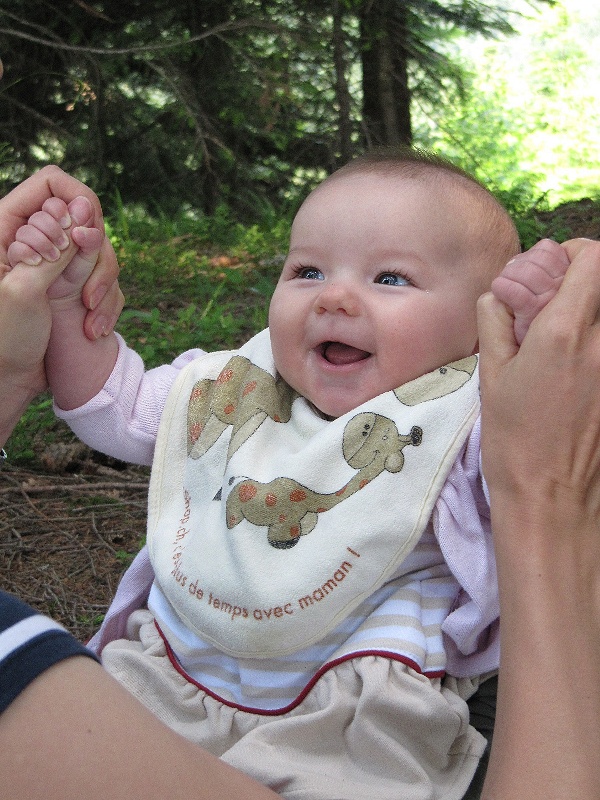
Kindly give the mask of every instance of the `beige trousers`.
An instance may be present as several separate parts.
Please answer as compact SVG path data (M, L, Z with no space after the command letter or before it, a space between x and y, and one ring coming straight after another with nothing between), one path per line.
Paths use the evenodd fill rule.
M301 703L291 711L275 716L245 712L228 706L205 693L179 673L172 665L149 611L137 611L131 616L127 639L111 643L103 652L103 665L167 725L290 800L458 800L465 794L485 746L485 739L468 724L468 709L464 700L437 680L426 678L400 663L381 656L362 657L341 663L325 673Z

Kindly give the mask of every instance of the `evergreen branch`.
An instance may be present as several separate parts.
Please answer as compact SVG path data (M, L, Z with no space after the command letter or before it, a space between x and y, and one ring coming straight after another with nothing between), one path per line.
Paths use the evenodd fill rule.
M227 32L253 28L267 30L275 30L279 27L269 22L260 22L254 19L231 21L215 26L205 32L184 39L124 48L104 48L66 44L58 41L52 41L20 31L8 28L0 28L0 34L16 38L22 39L54 49L87 54L116 56L145 53L176 49Z

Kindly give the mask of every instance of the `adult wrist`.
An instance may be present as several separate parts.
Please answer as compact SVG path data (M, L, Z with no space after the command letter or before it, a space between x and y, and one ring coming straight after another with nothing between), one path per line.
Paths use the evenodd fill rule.
M554 497L547 495L538 498L532 490L528 502L515 499L510 493L491 492L491 513L500 589L501 618L509 626L530 626L526 636L530 636L531 626L556 634L565 641L572 637L577 638L583 630L581 612L585 609L586 624L596 630L595 641L600 642L600 543L598 535L599 517L593 501L569 489L556 489ZM556 630L556 619L567 619L570 615L574 626L572 630Z
M9 382L4 383L0 388L0 447L4 446L9 438L15 426L33 399L44 390L45 386L41 384L37 386L28 386L17 382L13 383Z

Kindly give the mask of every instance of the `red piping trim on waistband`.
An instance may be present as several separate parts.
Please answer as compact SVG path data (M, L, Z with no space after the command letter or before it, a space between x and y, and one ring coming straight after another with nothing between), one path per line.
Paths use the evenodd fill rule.
M204 692L209 696L227 706L244 712L267 716L275 716L284 715L298 706L306 697L317 682L326 672L340 664L353 659L368 656L378 656L402 663L419 673L431 679L444 677L445 670L427 672L422 671L418 664L409 658L390 651L380 650L371 650L355 651L350 654L327 662L319 669L300 693L290 704L278 709L265 709L246 706L225 699L194 679L183 669L170 645L156 620L153 621L165 645L168 657L176 671L189 682Z

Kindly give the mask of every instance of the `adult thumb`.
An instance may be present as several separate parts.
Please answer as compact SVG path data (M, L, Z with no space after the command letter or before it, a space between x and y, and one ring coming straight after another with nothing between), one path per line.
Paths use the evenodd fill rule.
M490 292L479 297L477 308L477 315L479 339L480 363L480 370L482 382L514 357L519 350L514 333L514 319L507 307Z

